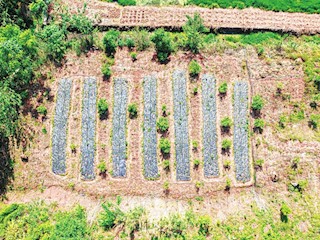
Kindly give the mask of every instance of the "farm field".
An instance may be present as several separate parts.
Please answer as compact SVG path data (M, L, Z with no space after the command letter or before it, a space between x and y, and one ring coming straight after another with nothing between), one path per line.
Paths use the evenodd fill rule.
M84 4L83 0L67 1L28 0L24 1L9 1L0 5L0 148L0 239L153 239L320 239L320 194L320 42L317 5L310 2L302 9L300 3L291 2L283 13L243 7L251 6L278 11L286 1L277 2L272 9L265 2L234 1L219 2L223 8L207 5L219 1L179 1L179 6L169 6L177 1L128 1L121 4L91 0ZM222 9L230 6L240 9Z

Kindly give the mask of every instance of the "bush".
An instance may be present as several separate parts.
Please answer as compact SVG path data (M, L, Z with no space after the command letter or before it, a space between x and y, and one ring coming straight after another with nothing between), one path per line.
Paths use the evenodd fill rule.
M172 42L168 32L167 32L162 28L158 29L152 34L151 40L155 45L156 50L157 54L157 57L160 63L165 63L172 52L173 51Z
M158 130L160 130L162 132L166 132L168 130L169 126L169 122L167 118L165 117L160 117L157 122L156 125Z
M40 114L46 116L47 114L47 108L43 105L39 105L41 106L38 106L36 110L37 110L38 114Z
M143 51L150 47L151 43L150 39L150 35L148 31L144 30L137 30L133 32L134 34L135 43L137 51Z
M309 125L310 125L312 129L317 129L320 121L320 114L311 114L310 116Z
M115 225L124 221L124 214L120 209L118 205L115 205L111 203L106 203L101 205L103 210L100 214L99 217L99 225L102 227L107 231L113 228Z
M103 99L99 99L98 104L98 112L101 120L102 119L106 117L108 113L108 109L109 107L107 102L106 99L102 98Z
M202 216L201 215L197 221L197 225L199 228L198 233L201 235L207 236L209 234L211 225L212 223L210 216L206 215Z
M228 139L224 139L222 142L222 150L227 151L229 151L231 147L232 142L230 142L232 141Z
M103 38L103 42L106 54L109 56L113 56L115 54L118 42L119 34L120 34L119 31L113 30L109 30L105 35Z
M201 71L201 67L196 60L192 60L189 64L189 68L188 66L190 76L193 77L195 77L199 75Z
M132 6L136 5L136 0L119 0L117 1L119 5L126 6Z
M223 82L219 87L218 89L219 93L219 94L223 95L227 93L227 89L228 85L227 87L227 82Z
M169 154L170 152L171 146L170 141L166 138L161 138L160 141L160 149L163 154Z
M135 46L135 43L133 39L129 37L129 38L126 39L126 46L130 49L128 50L132 50Z
M255 119L254 122L254 128L256 132L257 130L260 134L262 132L265 125L265 123L263 119L259 118L257 119Z
M103 65L101 70L104 78L106 79L110 79L111 75L112 75L112 71L109 64L107 63L103 64Z
M137 106L137 104L136 103L132 103L130 104L129 104L128 108L129 116L131 119L134 118L136 118L138 113Z
M257 111L261 111L264 105L264 102L261 96L259 95L257 95L253 97L252 104L252 110Z
M280 217L282 222L288 222L288 216L292 211L288 205L284 203L283 203L280 209Z
M229 130L232 125L232 120L228 117L224 117L221 121L221 127L225 130Z

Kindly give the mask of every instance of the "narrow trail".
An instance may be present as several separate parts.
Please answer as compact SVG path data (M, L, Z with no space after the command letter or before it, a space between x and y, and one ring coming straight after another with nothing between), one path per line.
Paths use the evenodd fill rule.
M176 6L168 7L136 6L130 6L122 7L114 3L108 3L95 0L77 0L71 1L69 0L64 2L72 13L82 9L86 2L86 15L95 21L96 25L102 27L134 27L138 26L155 28L162 27L181 28L184 24L186 20L186 15L192 15L198 11L204 20L205 25L212 29L223 29L237 31L268 30L272 31L289 32L297 34L315 34L320 33L320 14L292 13L267 11L254 8L249 8L241 10L237 9L209 9L191 6L187 7L180 7Z

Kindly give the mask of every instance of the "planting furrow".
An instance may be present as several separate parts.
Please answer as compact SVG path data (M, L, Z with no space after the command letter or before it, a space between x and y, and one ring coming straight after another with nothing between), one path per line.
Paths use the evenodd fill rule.
M55 174L64 175L66 172L66 143L67 127L68 115L70 106L71 92L72 81L69 79L61 79L59 85L57 96L57 100L56 104L54 122L52 141L52 170Z
M157 89L157 81L155 76L148 76L144 78L143 86L144 84L144 128L143 132L144 140L144 174L146 178L156 178L158 175L157 152L157 146L156 123L156 117L157 97L156 93Z
M83 98L82 107L82 132L81 155L81 175L83 179L88 180L93 180L95 177L94 168L95 146L95 133L96 111L97 84L97 83L95 78L90 77L84 80Z
M114 81L114 94L113 119L112 142L112 149L113 171L113 177L126 177L126 160L127 156L126 151L126 112L128 97L128 91L127 80L123 78L116 78Z
M188 122L188 117L186 85L187 78L186 77L186 72L181 70L176 70L173 74L173 83L174 105L174 118L175 140L176 164L176 177L178 181L186 181L190 180L190 173L189 150Z
M242 182L246 182L250 180L250 167L249 158L248 125L248 117L247 113L248 103L248 84L245 82L236 82L234 88L234 154L235 164L236 180Z
M204 173L205 177L219 177L219 170L217 148L217 140L216 117L216 97L215 90L216 84L215 80L213 76L208 74L202 75L202 98L203 120L203 146L204 168Z

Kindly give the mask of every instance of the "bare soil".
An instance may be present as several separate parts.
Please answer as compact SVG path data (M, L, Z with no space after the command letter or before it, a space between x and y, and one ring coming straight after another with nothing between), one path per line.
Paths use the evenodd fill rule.
M129 27L133 27L137 26L154 28L157 27L163 27L178 28L182 27L186 20L186 15L192 15L198 11L204 20L205 25L213 29L225 28L230 29L255 30L270 30L288 32L293 32L299 34L313 34L320 33L320 14L291 13L266 11L253 8L247 8L242 10L236 9L209 9L197 7L181 7L177 6L171 7L130 6L122 7L114 3L108 3L96 0L73 0L64 2L72 13L82 9L86 1L86 14L94 20L98 26Z

